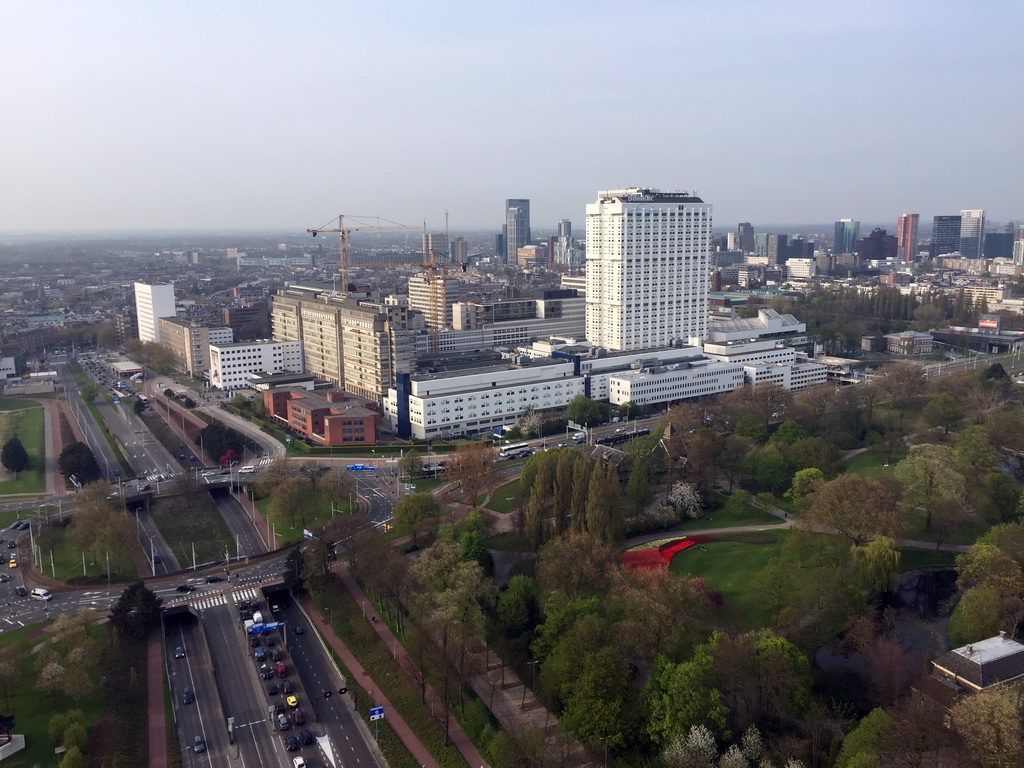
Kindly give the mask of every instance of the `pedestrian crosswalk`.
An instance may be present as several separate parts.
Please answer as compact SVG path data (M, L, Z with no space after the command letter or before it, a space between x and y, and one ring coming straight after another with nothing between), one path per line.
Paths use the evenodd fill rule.
M262 599L262 595L257 589L250 587L235 589L230 592L221 592L216 594L191 596L169 601L169 603L187 603L196 609L203 610L223 605L237 605L242 602L255 601Z

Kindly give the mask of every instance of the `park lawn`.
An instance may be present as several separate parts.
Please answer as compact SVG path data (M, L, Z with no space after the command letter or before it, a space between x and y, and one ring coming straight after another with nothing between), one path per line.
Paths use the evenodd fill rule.
M26 748L3 760L4 768L25 768L55 765L54 744L48 733L49 720L55 713L64 713L76 708L82 710L88 727L95 726L101 713L102 688L97 683L91 695L77 702L61 692L52 697L35 689L38 678L34 654L29 650L29 659L17 665L19 674L9 682L3 698L5 713L15 715L15 733L25 735ZM0 633L0 647L5 655L50 640L50 635L40 636L44 623L40 623ZM109 629L108 625L93 625L91 633L97 654L106 642Z
M748 505L743 513L738 516L731 515L719 509L704 517L692 519L687 519L674 528L684 532L688 531L708 529L758 525L774 525L783 524L785 520L770 514L762 512Z
M516 551L525 552L531 549L528 542L523 538L514 532L502 532L483 539L482 543L485 548L489 549L507 551Z
M984 523L964 521L955 532L944 538L942 544L973 545L981 535L987 532L991 527ZM938 541L934 533L925 531L925 514L923 510L914 509L907 512L908 531L905 538L912 540L925 541Z
M22 410L8 410L0 411L0 446L17 433L29 457L29 461L27 469L19 473L18 478L0 482L0 494L21 494L44 493L46 489L45 472L44 412L42 407L32 401L16 401L21 404Z
M317 495L312 504L302 510L297 510L294 519L288 514L272 514L269 498L256 500L256 507L264 515L276 536L277 546L283 546L303 539L303 528L312 529L321 521L329 521L333 517L350 514L358 508L358 502L353 498L355 506L351 511L347 501L335 507L333 513L329 499Z
M901 572L910 571L922 568L936 566L954 566L956 553L930 549L912 548L901 548L901 555L900 568Z
M843 471L869 478L890 475L893 471L893 466L906 456L908 449L904 447L892 449L892 461L889 460L889 450L882 448L878 448L866 451L853 457L843 464ZM882 466L887 462L891 465L888 467Z
M757 574L774 558L778 556L789 531L772 531L765 543L752 543L744 541L711 541L701 544L707 551L692 547L677 554L670 563L670 573L681 577L704 578L706 589L720 591L724 599L724 606L710 618L711 622L732 629L746 631L769 626L772 620L757 590Z
M59 581L67 582L74 578L89 577L102 580L107 577L106 557L94 564L90 555L86 552L83 565L83 551L74 545L69 526L54 525L45 527L37 540L41 551L40 572ZM111 577L114 583L134 580L138 575L135 565L127 552L120 566L112 561L111 566L112 570Z
M38 403L32 400L9 398L0 398L0 412L11 411L19 411L24 409L37 407Z
M196 566L224 562L226 552L233 557L236 551L235 540L209 494L201 491L194 494L190 509L185 509L184 500L177 496L154 498L151 514L153 520L167 544L174 553L182 568L193 567L193 545Z
M487 508L502 514L506 514L510 512L513 507L520 488L520 478L517 478L497 488L491 493L490 500L487 504ZM482 494L477 498L477 503L482 504L486 494Z

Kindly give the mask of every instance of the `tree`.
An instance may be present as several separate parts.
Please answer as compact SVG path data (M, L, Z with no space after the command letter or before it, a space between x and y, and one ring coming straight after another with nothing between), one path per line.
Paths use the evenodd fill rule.
M785 497L795 504L799 505L807 495L817 490L825 481L825 477L823 473L820 469L813 467L799 470L795 473L792 484L789 490L785 493Z
M159 625L159 607L162 601L141 581L136 581L124 590L118 601L111 610L110 617L111 624L118 630L121 635L141 640L149 629Z
M1013 768L1024 763L1024 740L1019 713L1019 691L1001 688L993 688L962 697L950 710L950 721L953 728L966 743L974 758L985 768Z
M396 504L393 514L395 524L398 530L403 533L411 534L413 546L418 548L420 536L431 521L435 520L441 514L442 508L440 503L431 493L414 493L406 496Z
M607 590L616 560L615 550L608 544L589 533L572 531L547 542L540 551L536 568L537 580L543 596L559 590L571 599L600 594Z
M410 449L399 459L398 464L399 473L403 476L411 479L420 478L423 473L423 462L421 454L416 449Z
M998 466L1001 456L992 443L987 428L983 425L974 425L963 430L958 434L955 446L955 454L965 466L969 467L982 474L991 472Z
M877 536L865 546L855 548L852 553L855 562L859 564L867 579L869 584L874 591L880 593L891 591L897 586L901 553L895 546L895 541L885 536Z
M536 621L538 610L536 599L536 585L532 579L522 574L516 574L510 580L505 590L499 593L497 603L497 615L499 622L506 637L513 638L531 630Z
M925 392L925 380L922 366L917 363L909 362L896 362L884 366L879 370L878 381L880 387L884 394L888 396L894 408L898 411L900 431L902 431L906 413Z
M310 461L303 463L298 472L309 481L311 489L315 492L317 483L320 479L330 471L329 467L325 465Z
M445 479L460 486L463 493L463 501L472 507L476 506L479 494L492 486L496 478L496 452L493 446L482 442L460 444L454 454L450 455L445 474Z
M927 426L943 428L944 434L948 434L951 428L955 427L965 417L965 410L962 401L947 393L939 393L928 402L922 412L922 419Z
M789 420L778 426L778 427L769 439L768 443L779 443L787 445L792 445L798 441L809 437L807 431L795 421Z
M891 489L878 480L861 478L854 475L844 474L823 484L808 497L802 521L812 528L820 528L827 532L837 532L855 546L862 546L875 535L884 535L895 539L901 537L905 526L897 506L898 497Z
M957 469L957 461L952 449L945 445L923 444L913 446L905 459L899 462L894 469L895 476L903 486L904 501L909 507L922 509L925 513L925 530L930 532L933 513L937 504L942 501L951 500L962 500L965 492L965 478Z
M571 399L567 405L565 413L567 419L587 427L595 426L600 423L601 417L601 409L598 403L582 394L578 394Z
M95 382L89 381L79 387L79 395L86 403L90 403L96 400L101 395L102 391L100 387Z
M227 465L232 461L230 457L225 460L229 453L233 451L233 456L242 454L246 445L246 438L240 433L218 421L205 427L200 433L200 439L208 455L218 457L220 464Z
M4 443L0 457L0 463L9 471L14 473L16 480L19 473L27 468L29 463L29 456L18 436L14 435Z
M700 517L702 513L703 501L700 494L692 484L679 482L672 486L667 498L669 503L681 518L695 518Z
M63 477L70 479L73 475L79 484L86 485L101 478L101 471L92 451L86 444L79 441L67 445L62 451L58 459L58 465Z
M136 399L133 404L133 410L136 415L141 415L145 411L147 406L144 401L140 399Z
M878 759L881 750L893 725L892 717L883 709L876 708L863 718L844 740L835 764L836 768L857 768L871 764L862 762L853 762L856 758L867 755L875 759L875 767L880 765Z

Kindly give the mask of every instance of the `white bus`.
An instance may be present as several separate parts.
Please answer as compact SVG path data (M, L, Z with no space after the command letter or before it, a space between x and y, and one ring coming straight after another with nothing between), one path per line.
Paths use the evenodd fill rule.
M519 443L517 444L512 444L501 447L499 454L502 459L510 459L530 455L531 449L528 443Z

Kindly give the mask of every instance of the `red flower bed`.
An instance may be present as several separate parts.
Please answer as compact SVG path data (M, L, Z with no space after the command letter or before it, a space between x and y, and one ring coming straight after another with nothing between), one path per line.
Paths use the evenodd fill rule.
M696 535L673 540L651 548L624 552L620 557L620 566L628 569L667 568L675 554L688 548L712 540L706 536Z

